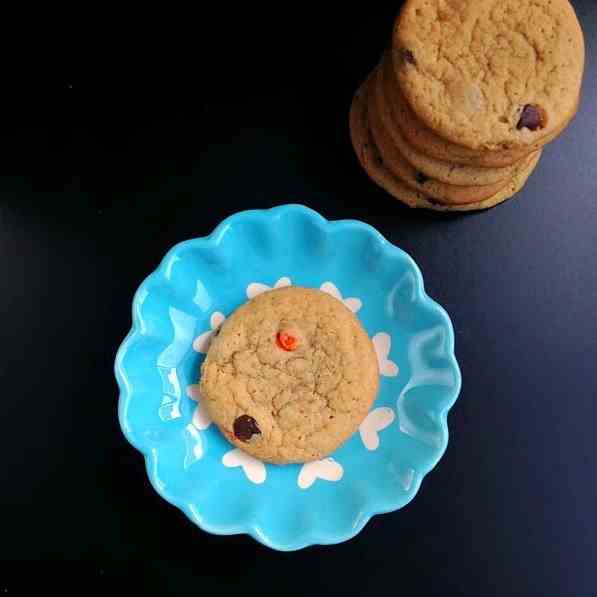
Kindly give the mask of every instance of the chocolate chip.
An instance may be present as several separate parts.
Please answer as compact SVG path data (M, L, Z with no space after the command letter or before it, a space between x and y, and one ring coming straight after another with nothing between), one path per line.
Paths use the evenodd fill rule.
M419 171L417 171L415 175L415 178L417 183L422 185L426 183L426 182L430 180L430 178L423 173Z
M416 60L412 51L404 47L401 51L402 58L405 63L413 65L416 65Z
M521 114L520 119L517 125L517 129L528 128L529 130L534 131L545 126L545 112L538 106L532 104L528 104L524 106Z
M236 419L233 424L234 435L241 441L247 442L251 439L253 435L262 434L257 424L255 419L247 415L242 415Z
M383 159L379 154L376 159L377 159L377 162L381 165L383 165Z

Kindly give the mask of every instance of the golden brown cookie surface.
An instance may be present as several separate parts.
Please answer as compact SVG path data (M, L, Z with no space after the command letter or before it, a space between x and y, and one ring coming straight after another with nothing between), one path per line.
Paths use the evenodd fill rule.
M584 38L573 8L568 0L407 0L394 29L393 44L401 59L394 61L398 80L407 103L420 122L451 143L477 151L514 150L537 146L562 130L576 112L584 67Z
M406 184L390 173L383 165L383 160L371 136L368 126L368 97L367 90L371 75L367 80L356 92L351 105L349 119L351 140L356 155L362 167L371 179L393 196L410 207L419 207L425 199L423 194L410 188Z
M484 201L463 205L451 205L442 203L410 188L383 165L383 160L368 130L366 82L357 92L354 97L350 112L350 130L352 143L360 163L370 178L391 195L410 207L427 209L444 212L451 211L471 211L489 209L508 199L517 193L524 185L536 166L541 156L541 151L536 151L528 167L514 177L502 191Z
M377 394L379 379L377 358L371 341L355 315L339 300L319 290L296 287L288 287L263 293L242 306L228 318L213 341L203 365L200 386L202 402L213 420L232 443L258 459L275 463L305 462L319 459L331 453L354 433L367 414Z
M397 116L396 122L408 143L422 153L454 164L469 165L492 168L498 168L511 166L559 135L559 131L553 133L539 143L524 149L514 149L499 151L479 151L458 145L440 137L419 121L400 92L395 75L392 83L394 91L388 98L393 104L392 108ZM393 64L401 58L399 52L393 51L391 55Z
M483 186L507 181L513 176L516 165L496 168L463 165L442 160L429 156L417 149L408 142L397 121L398 117L395 112L391 96L396 92L391 57L386 55L379 68L378 77L381 77L381 85L378 84L376 91L381 96L377 98L379 115L385 129L400 152L409 163L420 172L428 177L447 184L465 186Z
M493 196L506 186L508 180L503 180L490 185L478 186L460 186L448 184L430 177L419 171L409 163L394 142L382 120L381 115L383 109L382 98L380 93L381 83L378 70L373 76L369 84L368 124L372 137L383 159L384 166L391 172L413 189L422 192L428 197L436 199L442 202L456 205L479 202Z

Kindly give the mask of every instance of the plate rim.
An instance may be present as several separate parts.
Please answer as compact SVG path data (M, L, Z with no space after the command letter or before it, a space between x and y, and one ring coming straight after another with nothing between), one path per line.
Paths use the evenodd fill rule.
M146 276L135 291L132 302L132 326L118 348L114 364L114 373L118 388L118 398L117 415L122 432L128 442L143 455L147 475L151 485L161 498L180 509L194 523L204 531L218 535L247 534L263 545L279 551L294 551L313 545L329 545L344 542L356 536L373 516L396 511L406 506L417 495L423 480L437 465L445 453L449 442L448 414L459 396L462 386L462 375L455 351L455 335L452 322L446 310L427 294L422 273L416 262L407 252L390 242L375 228L369 224L355 219L328 220L316 211L303 205L292 203L265 209L254 209L239 211L225 218L207 235L178 242L168 250L156 268ZM125 416L125 407L132 395L127 386L127 376L123 366L123 358L136 337L140 336L141 316L140 303L147 286L175 261L178 253L190 247L217 245L226 232L238 220L254 217L265 218L281 217L289 213L296 213L317 221L319 225L332 228L357 228L374 237L384 250L398 255L416 276L417 302L434 311L447 333L447 352L455 378L455 382L444 407L438 410L442 439L442 444L428 466L417 475L416 482L406 500L394 507L380 508L368 503L364 513L349 531L314 537L312 532L302 534L299 541L284 545L271 541L252 520L247 524L229 525L225 528L211 524L185 502L168 493L158 482L154 470L154 452L134 440Z

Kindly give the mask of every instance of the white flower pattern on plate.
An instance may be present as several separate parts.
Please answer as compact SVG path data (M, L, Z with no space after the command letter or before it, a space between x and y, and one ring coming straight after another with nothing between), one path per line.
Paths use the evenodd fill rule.
M269 290L272 290L272 287L261 283L253 282L247 286L246 292L247 298L251 299ZM276 289L293 285L289 277L282 277L272 286Z
M327 281L321 285L320 290L329 294L335 298L343 302L353 313L357 313L361 309L362 305L362 301L356 297L344 298L338 288L331 282Z
M230 468L240 466L248 480L255 484L261 484L267 479L267 471L265 465L262 461L258 460L239 449L233 449L222 456L222 462L225 466Z
M214 334L225 320L226 319L225 315L217 311L211 315L210 324L211 329L208 331L203 333L194 340L193 345L194 350L199 353L206 354Z
M366 449L370 451L376 450L380 446L379 432L391 425L395 418L395 413L390 407L379 407L369 412L359 427L359 431L361 439Z
M210 427L212 421L205 409L201 408L201 404L198 404L194 412L192 419L192 424L199 430L204 430ZM200 398L199 389L199 384L192 384L187 387L187 396L198 403Z
M380 332L374 336L372 340L377 356L380 374L387 377L395 377L398 375L399 369L396 363L388 358L390 353L392 340L390 335L384 332Z
M337 462L332 458L325 458L325 459L304 464L301 469L298 476L297 482L299 489L307 489L313 485L317 479L320 479L332 482L337 482L343 477L343 468L341 464Z

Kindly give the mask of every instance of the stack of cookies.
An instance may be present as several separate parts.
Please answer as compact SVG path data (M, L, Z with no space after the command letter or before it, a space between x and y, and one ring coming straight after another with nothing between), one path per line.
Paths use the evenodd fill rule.
M544 146L556 138L572 120L578 108L585 57L583 33L569 0L407 0L394 26L391 48L355 95L350 114L351 139L359 160L370 177L393 196L410 206L445 211L468 211L490 208L511 197L522 188L538 163Z

